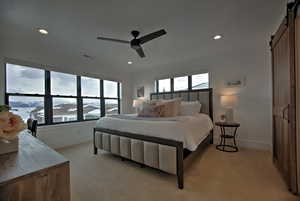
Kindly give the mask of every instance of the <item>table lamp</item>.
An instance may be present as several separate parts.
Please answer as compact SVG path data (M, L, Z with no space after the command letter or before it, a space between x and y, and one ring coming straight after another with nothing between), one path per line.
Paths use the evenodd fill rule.
M133 102L133 106L132 104L133 108L135 108L137 113L138 113L144 101L145 101L144 98L137 98L139 99L134 99Z
M233 108L234 106L237 102L237 96L233 95L225 95L221 96L221 105L225 107L226 109L225 114L227 123L228 122L233 122L234 120L234 112Z

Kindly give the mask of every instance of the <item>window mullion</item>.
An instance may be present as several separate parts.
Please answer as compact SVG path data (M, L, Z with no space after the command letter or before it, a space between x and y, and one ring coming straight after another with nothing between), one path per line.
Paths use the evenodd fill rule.
M45 124L48 125L52 124L53 122L53 104L51 94L51 78L50 71L45 70L45 91L44 106L45 110L44 108L45 116L44 114L45 120Z
M9 105L9 96L6 92L5 99L5 104L8 105Z
M83 121L83 100L81 96L81 76L77 76L77 120L79 121Z
M120 95L120 84L118 81L118 87L117 88L118 92L117 90L118 98L118 112L120 115L121 110L121 106Z
M105 116L105 104L104 93L103 84L103 80L100 80L100 101L101 113L101 117Z
M188 76L188 90L192 90L192 76Z
M5 81L5 96L4 103L7 105L9 105L9 95L7 93L7 63L5 63L4 66Z

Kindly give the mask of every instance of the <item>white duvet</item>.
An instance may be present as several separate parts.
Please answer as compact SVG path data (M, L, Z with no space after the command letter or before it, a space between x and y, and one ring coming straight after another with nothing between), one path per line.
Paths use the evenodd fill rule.
M108 129L121 131L144 135L159 137L168 139L172 139L178 141L182 141L185 149L186 148L191 151L195 151L200 143L208 136L213 127L213 123L208 115L201 113L191 116L180 116L176 117L176 121L172 120L166 120L152 121L143 119L141 120L123 119L112 117L107 116L100 119L96 122L96 127L100 127Z

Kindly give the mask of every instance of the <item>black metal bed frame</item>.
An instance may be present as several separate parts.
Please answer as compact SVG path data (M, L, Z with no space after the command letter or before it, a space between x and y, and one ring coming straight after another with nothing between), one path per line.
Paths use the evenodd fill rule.
M97 127L93 129L94 147L94 154L96 155L98 152L98 148L96 147L95 136L96 132L101 132L106 133L112 135L131 138L132 139L140 140L163 145L171 146L176 148L176 156L177 174L176 172L178 186L179 190L184 188L184 160L189 154L191 152L183 148L183 142L165 138L149 136L133 133L109 129ZM173 92L151 93L150 98L152 99L153 94L154 95L159 95L179 93L202 92L208 92L209 94L209 115L213 121L213 91L210 87L209 89L204 89L192 90ZM213 129L208 136L201 143L198 147L205 145L208 140L210 144L213 144Z

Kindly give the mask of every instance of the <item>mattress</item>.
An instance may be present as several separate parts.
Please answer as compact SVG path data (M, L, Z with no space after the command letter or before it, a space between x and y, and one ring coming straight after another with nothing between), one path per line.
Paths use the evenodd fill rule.
M161 118L155 120L151 119L143 118L140 119L136 117L133 118L133 115L129 115L126 119L126 115L118 116L107 116L102 118L98 120L96 124L96 128L98 127L132 133L163 138L170 139L183 142L183 147L191 151L195 151L200 143L208 136L213 128L213 123L209 116L203 113L201 113L191 116L179 116L171 119L167 119Z

